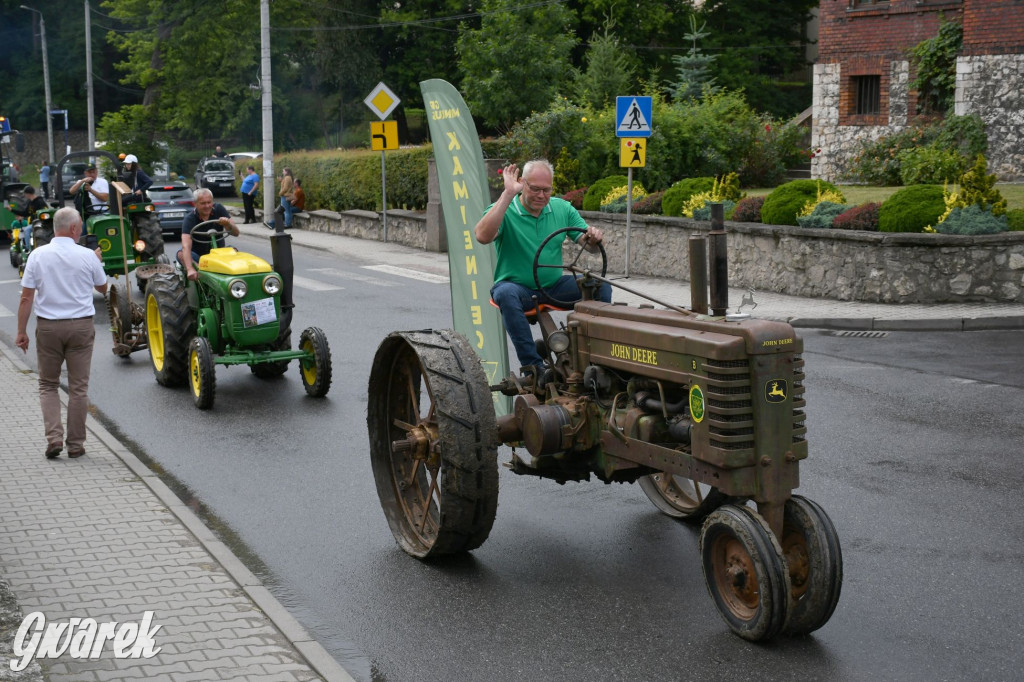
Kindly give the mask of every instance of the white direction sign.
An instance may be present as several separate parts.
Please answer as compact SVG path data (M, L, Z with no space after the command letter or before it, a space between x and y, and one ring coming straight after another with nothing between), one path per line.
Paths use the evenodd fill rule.
M616 100L616 133L617 137L640 138L649 137L651 133L652 109L652 98L648 96L618 96Z
M386 119L389 114L395 109L401 100L381 81L364 100L364 103L382 120Z

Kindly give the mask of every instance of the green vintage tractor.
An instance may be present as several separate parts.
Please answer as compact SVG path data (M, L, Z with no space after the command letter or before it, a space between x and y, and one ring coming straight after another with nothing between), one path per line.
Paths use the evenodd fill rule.
M727 314L723 230L715 259L711 311L695 297L690 310L643 296L662 306L613 304L592 300L601 281L637 293L604 277L604 266L591 272L573 265L565 268L582 275L583 301L576 303L562 326L542 307L536 315L545 365L489 386L481 362L464 336L452 330L394 332L381 342L370 373L368 415L371 461L380 501L395 539L405 552L422 559L478 548L488 537L497 510L499 444L511 446L510 472L564 483L595 478L605 483L636 483L662 513L699 527L701 562L709 594L730 629L745 640L760 641L782 634L804 636L828 623L839 600L843 574L840 541L830 518L818 504L792 492L799 484L799 465L808 456L802 341L787 323ZM707 260L691 259L692 292L707 284ZM514 397L514 412L496 419L492 391Z
M123 357L146 347L145 315L141 305L131 301L129 275L134 271L139 292L145 292L147 278L157 272L171 272L172 267L165 253L162 232L152 203L145 197L134 196L124 183L115 179L109 182L109 198L105 206L95 208L82 190L73 197L75 207L83 217L82 244L100 248L104 271L114 279L108 290L107 305L110 318L114 354ZM121 161L110 152L98 151L70 152L59 161L54 174L57 206L63 205L66 197L65 168L76 160L98 161L115 178L120 176Z
M208 221L196 225L191 234L194 241L210 239L211 252L198 259L198 281L189 281L180 266L171 273L159 272L149 278L146 293L145 318L151 362L157 382L165 386L188 385L197 408L209 409L214 403L216 365L247 365L258 378L268 379L283 375L291 360L298 360L301 380L307 395L320 398L327 394L332 378L330 349L325 334L318 327L309 327L301 333L297 349L291 349L292 287L293 270L290 235L280 232L271 237L274 267L259 257L228 247L218 247L227 234L223 230L204 232L199 229L217 222Z
M29 255L33 249L49 243L54 236L53 225L53 215L57 209L50 208L37 212L34 219L30 222L24 219L17 219L12 225L12 239L9 252L9 256L12 267L17 268L19 277L23 275L25 266Z

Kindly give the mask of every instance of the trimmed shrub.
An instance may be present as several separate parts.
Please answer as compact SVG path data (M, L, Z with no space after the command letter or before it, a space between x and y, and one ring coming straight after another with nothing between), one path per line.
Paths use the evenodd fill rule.
M1024 231L1024 209L1010 209L1006 215L1008 223L1008 229L1011 231Z
M836 217L850 208L848 205L828 201L822 201L816 205L811 213L806 216L799 216L797 220L800 227L809 228L830 229Z
M925 227L935 224L946 211L943 187L938 185L914 185L897 191L881 204L879 211L879 232L923 232Z
M980 154L975 159L974 165L959 179L960 188L958 200L960 206L976 205L983 209L990 210L994 215L999 216L1005 214L1008 204L999 191L995 188L996 176L987 174L987 162L984 156Z
M944 234L971 235L990 234L1007 231L1007 219L1005 215L997 216L990 210L986 210L975 204L964 207L955 207L945 221L938 224L934 228L936 232Z
M662 213L662 199L665 192L655 192L648 195L639 201L635 202L632 208L632 212L636 214L651 215L658 215Z
M878 219L880 203L872 202L851 208L835 217L832 224L832 229L872 231L878 231Z
M618 175L614 175L600 179L589 186L584 196L581 209L589 211L598 211L605 196L614 189L618 187L627 185L628 181L626 176Z
M761 208L761 214L762 222L766 224L798 226L797 215L809 201L817 202L823 192L834 192L842 197L837 187L830 182L818 180L795 180L784 184L773 190L765 200Z
M562 198L570 203L578 210L582 210L584 196L588 188L585 187L571 191L563 195Z
M715 182L715 177L699 177L695 178L686 178L675 183L663 193L662 206L663 215L679 217L682 215L682 207L693 195L702 192L709 192L713 189Z
M740 222L761 222L761 209L766 197L759 196L757 197L746 197L738 202L733 213L732 220Z

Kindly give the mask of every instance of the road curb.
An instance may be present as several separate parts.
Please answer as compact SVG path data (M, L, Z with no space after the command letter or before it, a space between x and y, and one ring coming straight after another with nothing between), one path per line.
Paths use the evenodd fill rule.
M127 466L189 531L203 547L222 567L306 661L309 666L326 682L354 682L354 677L334 659L287 610L229 548L215 536L205 523L143 462L106 429L93 414L88 414L87 429ZM0 341L0 350L23 374L35 374L5 342ZM68 396L62 385L59 390L62 404L66 407Z

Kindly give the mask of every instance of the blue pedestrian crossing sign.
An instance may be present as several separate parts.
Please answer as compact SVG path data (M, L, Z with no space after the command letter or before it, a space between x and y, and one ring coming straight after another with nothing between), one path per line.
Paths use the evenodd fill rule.
M652 106L652 97L646 96L617 96L616 101L616 137L645 138L651 136Z

